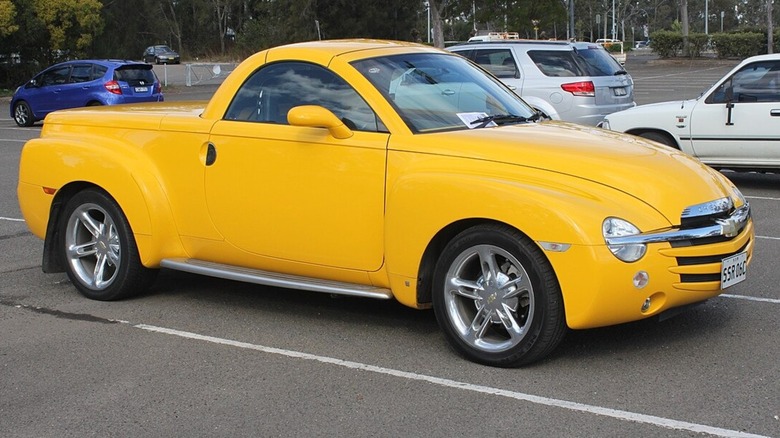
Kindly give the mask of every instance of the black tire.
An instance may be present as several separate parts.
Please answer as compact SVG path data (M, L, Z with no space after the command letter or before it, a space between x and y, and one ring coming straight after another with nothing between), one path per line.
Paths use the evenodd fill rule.
M677 149L679 147L672 138L668 135L664 133L655 131L647 131L639 134L640 137L660 143Z
M147 268L142 265L129 223L116 202L102 191L95 189L87 189L73 196L67 203L60 222L60 242L63 260L68 277L80 293L89 298L104 301L117 300L143 292L149 288L157 274L157 270Z
M13 113L16 124L21 127L29 127L33 125L35 121L33 113L29 105L25 101L20 101L15 104Z
M533 242L518 231L503 225L489 224L474 227L459 233L444 249L434 271L433 296L434 313L440 326L453 349L468 359L478 363L500 367L516 367L536 361L551 353L560 342L566 331L564 310L561 292L553 269L543 254Z

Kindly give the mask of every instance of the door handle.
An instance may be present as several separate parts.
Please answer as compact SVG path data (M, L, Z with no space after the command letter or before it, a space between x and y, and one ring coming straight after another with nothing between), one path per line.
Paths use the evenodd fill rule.
M780 109L774 109L770 110L770 116L775 117L780 117Z
M207 149L205 162L206 166L210 166L213 165L216 160L217 156L216 148L215 147L213 143L209 142L207 146Z

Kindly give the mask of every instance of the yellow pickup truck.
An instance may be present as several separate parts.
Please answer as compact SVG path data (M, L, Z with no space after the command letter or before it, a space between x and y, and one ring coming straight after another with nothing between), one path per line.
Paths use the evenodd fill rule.
M346 40L302 43L265 50L248 58L225 80L209 102L176 102L57 111L47 115L40 137L25 144L21 155L18 188L19 205L31 231L43 240L43 271L66 272L76 289L91 299L117 300L150 288L158 269L165 268L266 285L369 298L394 299L412 308L432 309L451 348L472 361L495 366L520 366L543 358L558 345L566 331L640 320L713 297L746 278L755 236L748 203L728 179L685 154L636 137L574 124L538 121L538 114L502 83L461 56L420 45L372 40Z

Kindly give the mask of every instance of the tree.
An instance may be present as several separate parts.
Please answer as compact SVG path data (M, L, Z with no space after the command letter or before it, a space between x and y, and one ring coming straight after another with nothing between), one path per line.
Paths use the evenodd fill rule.
M19 29L19 26L15 24L16 10L14 4L9 0L0 0L0 37L5 37L15 32Z
M69 51L78 56L89 52L93 41L93 36L101 32L103 28L103 23L101 15L102 3L98 0L32 0L32 5L36 15L42 22L48 32L49 48L53 51Z

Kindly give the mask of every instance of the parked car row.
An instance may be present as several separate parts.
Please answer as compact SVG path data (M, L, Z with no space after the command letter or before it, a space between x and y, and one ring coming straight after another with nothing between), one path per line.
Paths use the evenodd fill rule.
M545 119L559 120L606 128L641 136L679 149L717 168L752 170L780 169L780 129L775 125L780 122L780 54L747 59L697 99L635 107L633 81L629 73L603 48L603 44L579 42L521 40L515 37L489 38L485 37L449 47L449 51L462 55L488 71L519 95ZM149 64L115 60L81 60L61 63L47 68L15 91L10 107L11 115L19 126L30 126L52 111L83 106L163 101L160 83ZM180 55L165 45L153 45L144 50L143 61L149 63L180 63Z

